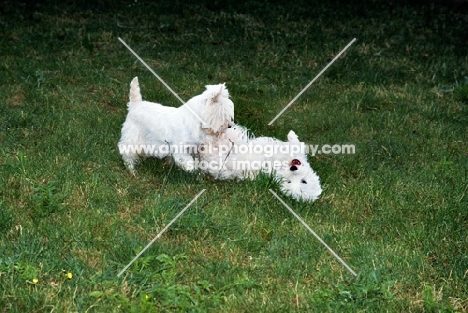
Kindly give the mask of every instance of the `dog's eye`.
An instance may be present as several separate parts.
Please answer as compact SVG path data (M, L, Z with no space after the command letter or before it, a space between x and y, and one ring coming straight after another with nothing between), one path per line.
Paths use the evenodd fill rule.
M302 179L301 182L301 183L306 184L307 184L306 180Z

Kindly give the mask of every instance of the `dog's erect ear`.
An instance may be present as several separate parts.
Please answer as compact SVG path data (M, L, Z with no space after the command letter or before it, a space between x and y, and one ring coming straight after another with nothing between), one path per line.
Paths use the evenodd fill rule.
M287 137L289 142L299 142L298 136L297 136L293 130L292 130L288 133Z
M234 106L233 102L229 98L229 93L224 83L217 85L207 85L206 88L207 101L204 107L203 112L201 117L212 131L215 133L217 133L224 130L227 126L231 125L234 118Z
M209 97L208 105L212 105L217 102L221 101L222 98L229 98L229 93L224 83L223 84L215 85L205 85L206 89L210 96Z

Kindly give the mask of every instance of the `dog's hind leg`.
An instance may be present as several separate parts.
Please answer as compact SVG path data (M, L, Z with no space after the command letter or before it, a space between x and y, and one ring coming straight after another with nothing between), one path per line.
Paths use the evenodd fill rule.
M122 135L120 140L118 144L119 151L126 166L132 174L135 174L135 166L138 162L142 154L140 142L139 137L139 129L132 123L127 120L124 124L122 128Z

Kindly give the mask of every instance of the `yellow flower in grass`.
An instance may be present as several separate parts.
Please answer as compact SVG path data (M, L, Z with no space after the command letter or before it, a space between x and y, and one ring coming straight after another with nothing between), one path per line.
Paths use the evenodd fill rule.
M35 278L32 280L33 284L37 284L38 283L38 279L36 278Z
M73 274L71 272L65 271L63 268L62 271L65 275L66 278L71 279L73 278Z

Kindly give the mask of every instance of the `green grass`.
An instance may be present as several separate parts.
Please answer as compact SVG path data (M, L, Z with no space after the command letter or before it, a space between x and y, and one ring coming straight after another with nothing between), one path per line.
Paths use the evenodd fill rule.
M106 1L84 5L80 1L27 5L7 0L0 10L0 88L0 312L151 312L160 311L221 312L455 312L468 312L468 63L466 51L466 14L454 5L389 3L378 1L359 4L294 1L272 4L258 1L236 2ZM325 192L315 204L299 203L284 197L286 202L359 274L354 278L267 190L278 187L266 177L255 181L217 182L204 175L186 173L160 160L150 159L139 164L135 178L126 171L116 148L125 116L129 81L138 75L144 98L177 107L179 103L116 38L121 37L185 100L201 92L206 84L226 82L235 105L236 121L256 133L284 139L291 128L308 144L355 144L354 155L317 155L309 160L320 176ZM292 106L270 127L268 123L354 36L359 40ZM116 275L203 188L207 191L120 278Z

